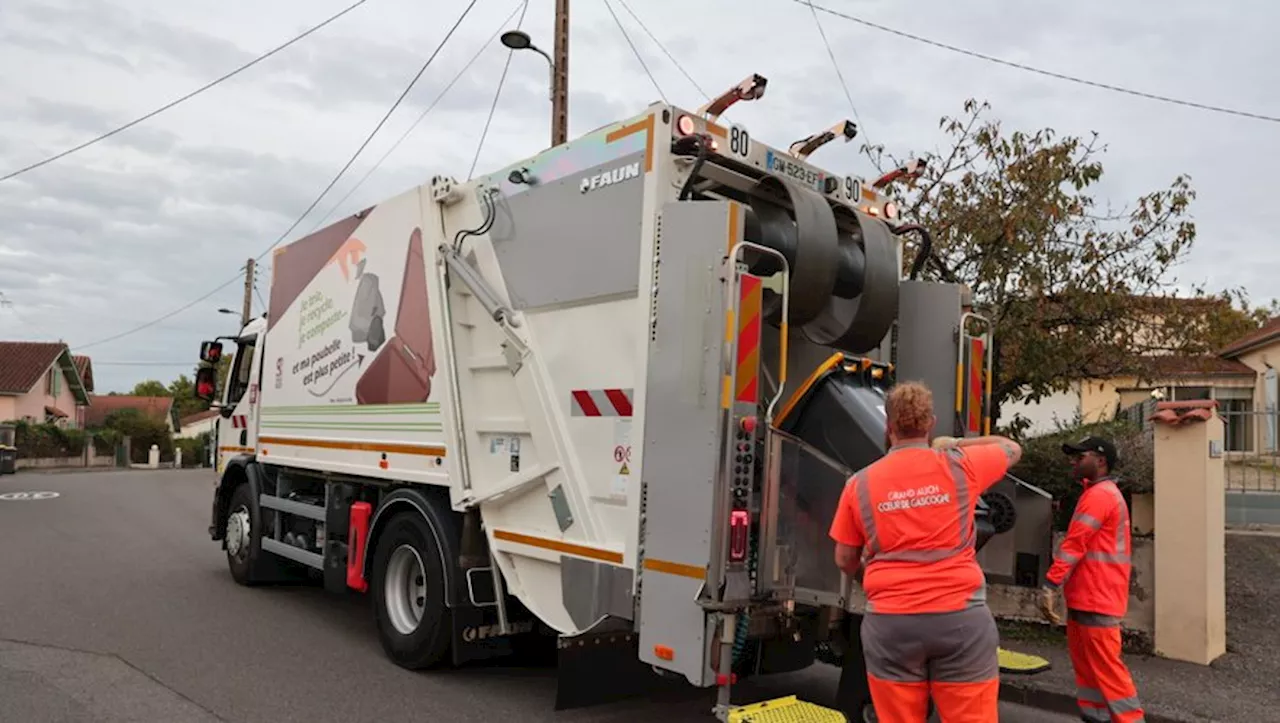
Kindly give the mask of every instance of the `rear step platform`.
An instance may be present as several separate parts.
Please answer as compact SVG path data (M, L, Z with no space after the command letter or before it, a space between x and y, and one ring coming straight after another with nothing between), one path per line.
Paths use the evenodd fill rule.
M726 723L846 723L847 719L844 714L836 710L801 701L794 695L742 706L730 707L725 718Z
M1001 647L999 653L1000 672L1004 674L1019 675L1034 675L1048 670L1052 667L1051 662L1043 657L1006 649Z

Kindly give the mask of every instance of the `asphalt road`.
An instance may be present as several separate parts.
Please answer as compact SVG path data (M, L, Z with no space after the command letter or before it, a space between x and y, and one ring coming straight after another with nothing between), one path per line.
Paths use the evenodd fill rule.
M104 723L151 721L167 723L323 721L564 721L600 723L662 719L667 723L710 722L711 694L690 688L660 699L554 713L554 670L481 665L454 671L411 673L389 663L380 649L367 603L358 596L340 597L310 587L242 588L230 580L221 549L206 536L213 475L204 470L49 474L29 473L0 477L0 698L4 703L0 718L28 723ZM818 704L832 701L837 671L821 665L797 674L742 684L738 689L755 701L793 693ZM1072 720L1012 706L1001 710L1005 723ZM13 499L9 492L57 492L42 499Z

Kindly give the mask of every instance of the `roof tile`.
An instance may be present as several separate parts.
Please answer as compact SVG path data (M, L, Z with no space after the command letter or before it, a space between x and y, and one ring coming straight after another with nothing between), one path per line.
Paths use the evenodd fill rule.
M82 379L86 392L91 393L95 391L91 359L88 355L73 355L73 360Z
M99 427L103 425L110 414L126 409L136 409L145 415L162 422L168 419L174 401L172 397L157 397L122 395L90 395L90 406L85 410L85 427Z
M1157 412L1150 417L1149 421L1175 426L1203 422L1212 419L1215 415L1217 404L1216 400L1194 400L1190 401L1161 402L1156 405Z
M1260 328L1233 342L1219 353L1224 356L1232 356L1240 353L1255 345L1280 335L1280 315L1265 323Z
M26 394L40 381L41 377L67 347L63 343L45 342L0 342L0 393L17 394Z
M1144 363L1152 374L1165 376L1202 375L1211 376L1245 376L1252 377L1257 373L1254 369L1237 360L1210 355L1164 355L1145 357Z
M183 417L180 421L180 426L184 427L218 416L220 412L216 409L210 409Z

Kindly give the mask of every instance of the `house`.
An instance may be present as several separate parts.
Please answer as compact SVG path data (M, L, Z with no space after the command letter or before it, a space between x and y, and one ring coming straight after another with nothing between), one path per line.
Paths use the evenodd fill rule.
M180 438L194 438L214 431L219 412L215 409L210 409L184 417L180 421L180 429L177 435Z
M72 358L83 382L86 391L91 394L95 391L92 365L90 357L83 355L73 355Z
M1133 374L1081 381L1034 404L1008 403L1001 408L1001 416L1005 418L1021 415L1032 424L1027 433L1033 435L1051 432L1059 425L1105 421L1113 418L1118 411L1155 396L1168 401L1215 400L1226 425L1224 443L1226 452L1257 454L1275 454L1280 448L1277 432L1280 427L1277 403L1277 371L1280 367L1280 316L1229 344L1214 354L1188 356L1176 354L1149 356L1140 360L1149 371L1140 377Z
M91 405L85 419L85 427L89 429L102 428L111 414L128 409L138 410L144 415L165 423L169 429L170 434L177 434L180 428L180 421L177 415L177 408L172 397L160 396L155 397L126 395L90 395Z
M32 423L52 423L65 428L82 427L86 408L90 403L89 393L84 384L79 366L66 344L59 342L0 342L0 421L26 421ZM83 369L92 370L88 357L83 357Z

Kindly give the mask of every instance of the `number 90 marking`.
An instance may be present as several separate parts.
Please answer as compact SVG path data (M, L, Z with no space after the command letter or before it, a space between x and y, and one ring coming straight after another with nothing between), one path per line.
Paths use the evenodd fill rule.
M844 180L844 189L847 199L852 202L856 202L860 200L861 194L861 185L859 180L851 176L846 176Z
M733 155L744 158L750 155L750 137L748 131L744 128L735 125L730 127L729 136L729 150Z

